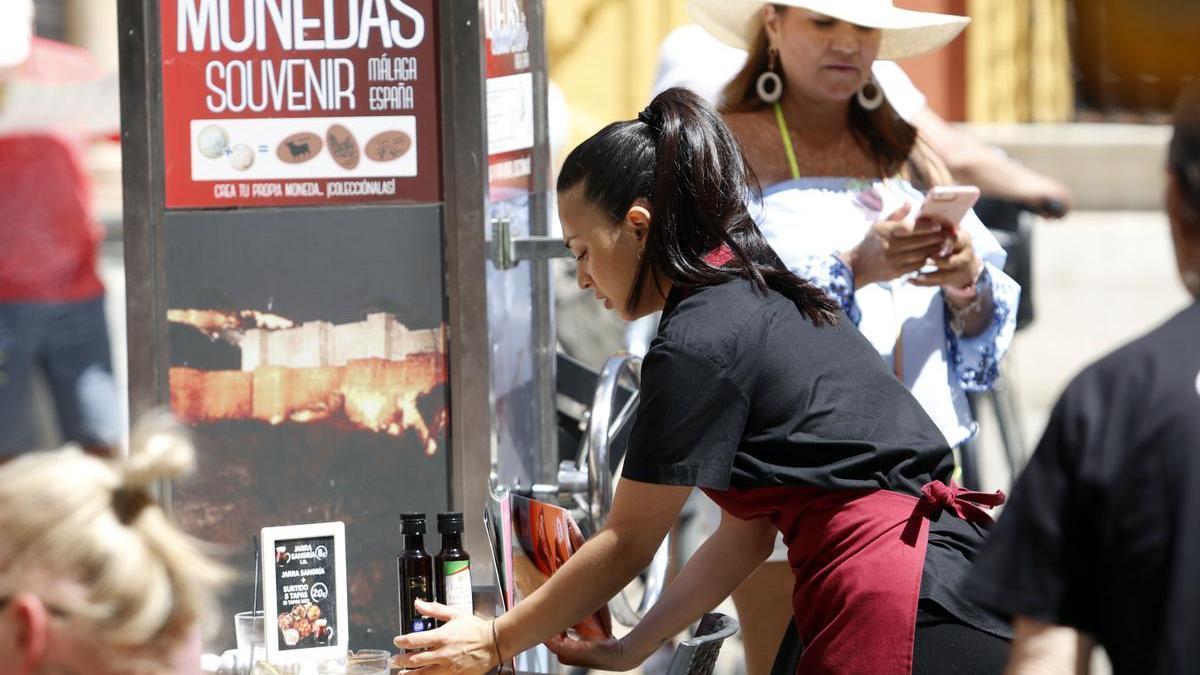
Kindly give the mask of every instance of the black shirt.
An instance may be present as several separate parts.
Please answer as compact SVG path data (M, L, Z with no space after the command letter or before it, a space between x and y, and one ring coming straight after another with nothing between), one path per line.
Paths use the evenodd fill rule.
M720 490L791 485L834 489L885 489L915 496L933 479L949 482L955 462L945 438L904 385L894 375L870 343L844 315L836 326L815 326L789 299L774 291L762 295L747 281L741 279L684 293L671 292L657 334L643 362L641 396L622 476L642 482L695 486ZM1009 638L1007 623L960 596L959 589L984 536L978 525L944 515L931 524L920 598L931 600L970 626Z
M643 361L641 398L622 475L643 482L722 489L796 485L841 489L882 488L919 496L922 485L933 479L948 480L954 466L943 435L862 334L843 316L837 326L815 326L791 301L773 290L763 296L750 282L740 279L684 293L671 292L657 335Z
M1107 651L1117 673L1200 673L1200 422L1200 302L1183 311L1160 328L1090 366L1070 384L1058 402L1034 456L1023 473L965 588L968 595L1008 615L1023 615L1043 622L1072 626L1094 635Z

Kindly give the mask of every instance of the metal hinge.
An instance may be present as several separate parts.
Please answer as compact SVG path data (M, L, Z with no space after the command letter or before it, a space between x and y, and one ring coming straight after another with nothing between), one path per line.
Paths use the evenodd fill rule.
M491 222L492 228L491 257L498 270L506 270L516 267L521 260L544 260L570 257L571 253L566 247L562 239L544 236L513 237L510 218L493 218Z

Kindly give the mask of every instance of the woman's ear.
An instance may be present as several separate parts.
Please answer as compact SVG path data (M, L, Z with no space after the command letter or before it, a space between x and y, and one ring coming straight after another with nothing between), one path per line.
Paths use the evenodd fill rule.
M625 218L625 227L635 238L639 243L644 242L647 236L650 224L652 218L648 206L644 204L644 200L638 200L628 211Z
M14 622L11 638L15 641L18 658L18 673L33 673L40 672L42 663L47 655L49 614L46 608L39 598L29 593L21 593L12 598L9 610Z
M778 10L770 3L766 3L762 9L762 18L763 26L767 36L768 48L773 48L780 43L780 30L781 16Z

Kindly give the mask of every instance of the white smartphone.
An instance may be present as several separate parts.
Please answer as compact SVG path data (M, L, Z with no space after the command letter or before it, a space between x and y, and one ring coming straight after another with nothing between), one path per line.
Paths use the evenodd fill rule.
M913 223L924 217L929 217L941 224L950 223L951 228L946 241L938 255L943 257L952 251L953 242L957 235L956 230L966 215L979 199L980 191L976 186L966 185L962 186L936 186L928 192L924 201L914 217ZM911 274L902 278L906 279L935 272L938 268L933 264L927 264Z
M979 187L968 185L961 186L937 186L930 190L915 217L918 220L924 217L930 217L939 222L946 222L951 224L956 228L980 197Z

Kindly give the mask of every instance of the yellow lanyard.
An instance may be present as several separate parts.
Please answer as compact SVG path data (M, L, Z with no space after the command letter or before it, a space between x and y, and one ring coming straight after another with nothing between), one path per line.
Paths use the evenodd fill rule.
M790 130L787 124L781 105L776 101L773 106L777 123L788 161L792 179L801 179L797 156L790 135ZM880 173L882 182L886 187L891 180L901 178L899 173L890 178L881 166Z
M797 159L783 111L781 106L777 101L773 105L776 119L790 167L792 178L797 180L801 177Z

